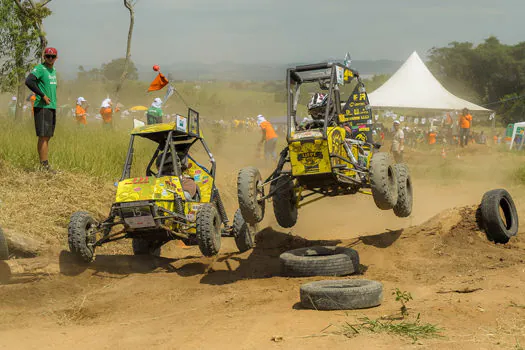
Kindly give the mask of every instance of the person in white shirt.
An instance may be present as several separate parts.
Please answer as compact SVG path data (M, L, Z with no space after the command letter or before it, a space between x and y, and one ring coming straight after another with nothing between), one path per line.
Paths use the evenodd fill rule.
M391 151L394 157L395 162L397 163L401 163L403 162L404 140L404 133L402 129L400 127L400 123L397 119L393 122L394 130L394 135L392 144Z

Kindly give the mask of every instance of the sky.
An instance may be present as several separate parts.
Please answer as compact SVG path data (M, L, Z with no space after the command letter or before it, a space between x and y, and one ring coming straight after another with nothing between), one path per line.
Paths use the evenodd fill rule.
M504 43L512 45L525 40L525 26L523 19L525 0L260 0L138 0L135 6L135 23L132 45L132 58L137 65L172 64L187 62L214 63L224 62L245 63L270 63L313 62L329 59L343 59L346 52L350 52L353 60L406 60L413 51L417 51L423 58L431 47L442 47L453 41L479 43L493 34ZM52 0L49 6L54 13L44 21L49 44L59 50L58 69L61 65L93 67L125 55L129 15L121 0Z

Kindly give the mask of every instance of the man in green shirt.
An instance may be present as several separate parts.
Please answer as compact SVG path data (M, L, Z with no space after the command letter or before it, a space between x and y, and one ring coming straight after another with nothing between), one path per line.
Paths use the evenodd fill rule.
M147 111L147 124L150 125L160 123L162 123L163 112L161 108L162 104L162 100L159 98L155 98L151 106Z
M34 104L34 118L36 133L38 137L38 142L37 147L40 159L41 169L53 172L48 161L48 144L51 137L53 137L56 123L56 115L57 101L56 97L57 85L57 79L54 64L57 58L57 49L49 47L44 50L44 63L35 66L26 79L26 86L37 95Z

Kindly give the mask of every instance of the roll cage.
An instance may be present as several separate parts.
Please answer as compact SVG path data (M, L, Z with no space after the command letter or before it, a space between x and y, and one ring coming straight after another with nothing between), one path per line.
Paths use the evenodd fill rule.
M297 109L300 93L300 86L304 83L318 82L323 90L328 90L327 102L327 106L333 106L336 108L326 108L322 130L323 138L327 139L327 127L337 121L337 117L341 112L341 98L339 84L344 83L350 83L355 76L361 84L358 72L338 63L326 62L328 63L321 63L297 66L294 68L287 69L286 85L287 89L287 141L290 141L292 136L298 124L296 119ZM343 73L343 80L336 75Z
M172 155L174 174L169 175L180 176L182 171L180 161L183 157L187 156L190 149L195 143L200 142L204 148L209 158L211 165L210 170L199 164L204 169L214 178L216 170L216 163L214 158L201 133L198 112L190 108L188 111L188 118L177 115L177 121L173 123L158 124L136 128L132 131L125 162L124 167L120 181L131 177L131 169L133 161L134 143L136 137L141 137L159 143L146 168L146 176L153 176L157 177L167 176L163 173L164 165L168 155ZM152 167L160 153L161 157L158 173L154 172Z

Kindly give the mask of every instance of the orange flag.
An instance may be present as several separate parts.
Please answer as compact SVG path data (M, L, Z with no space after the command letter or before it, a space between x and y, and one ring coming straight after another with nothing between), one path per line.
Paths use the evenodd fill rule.
M153 80L148 89L148 92L153 91L161 90L164 86L166 86L169 82L165 76L161 73L160 72L154 80Z

